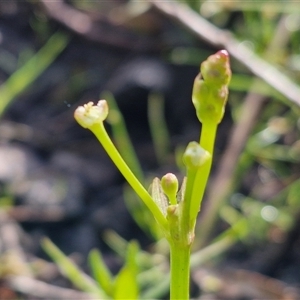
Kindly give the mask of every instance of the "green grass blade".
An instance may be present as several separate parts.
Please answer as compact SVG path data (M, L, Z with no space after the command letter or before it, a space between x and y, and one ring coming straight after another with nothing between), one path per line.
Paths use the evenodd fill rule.
M92 272L94 278L107 295L112 296L113 288L113 277L110 271L107 267L103 260L103 258L101 254L97 249L93 249L90 253L88 259L89 257L89 264L91 268Z
M156 156L159 164L163 164L165 161L170 149L170 136L168 131L166 122L164 114L164 99L162 95L157 93L153 93L149 95L148 104L148 120L152 138Z
M19 69L12 74L0 87L0 117L4 111L13 100L33 83L49 66L65 48L67 46L69 39L66 35L60 32L57 32L50 37L48 41L31 59Z
M138 266L137 265L137 257L139 250L138 244L134 240L128 244L125 266L121 270L116 277L114 288L114 299L132 299L130 300L138 299L139 291L139 287L137 281Z
M104 292L100 289L96 283L84 273L80 270L78 266L73 262L54 244L53 244L51 240L45 237L42 241L42 246L44 250L58 266L63 274L80 290L94 295L100 298L96 299L108 299Z

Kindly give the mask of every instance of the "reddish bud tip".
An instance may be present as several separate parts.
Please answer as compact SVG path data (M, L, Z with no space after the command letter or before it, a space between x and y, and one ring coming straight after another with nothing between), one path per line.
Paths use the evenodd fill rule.
M217 52L218 55L219 53L219 55L224 57L225 59L225 57L228 58L229 56L229 52L228 54L227 50L221 50Z

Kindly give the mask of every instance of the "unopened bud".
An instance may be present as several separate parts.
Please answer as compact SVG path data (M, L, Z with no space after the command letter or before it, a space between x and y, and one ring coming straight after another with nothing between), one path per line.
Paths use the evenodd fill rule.
M229 56L227 50L222 50L208 57L208 59L201 64L201 71L195 79L192 94L192 101L196 109L197 116L200 122L209 122L217 124L222 120L228 96L228 85L231 78L231 73L229 61Z
M194 141L189 143L183 155L183 161L187 168L193 169L197 169L203 165L207 160L211 158L211 156L208 151L207 151L200 146L197 142Z
M229 55L227 51L226 50L222 50L208 57L206 61L204 61L201 65L201 72L202 76L206 82L206 83L216 85L228 85L229 82L231 77L231 72L229 62Z
M178 189L178 180L176 176L172 173L168 173L162 177L161 182L161 186L165 194L169 199L171 203L172 204L176 204L176 197Z

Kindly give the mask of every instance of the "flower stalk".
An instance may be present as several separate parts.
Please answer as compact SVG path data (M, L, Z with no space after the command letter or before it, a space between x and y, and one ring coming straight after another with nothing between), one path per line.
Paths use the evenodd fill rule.
M108 108L107 104L105 100L100 100L96 106L91 102L83 106L79 106L75 111L74 116L77 122L83 127L88 129L92 131L102 145L105 150L114 163L130 185L134 189L138 196L142 199L164 231L167 230L167 223L165 218L161 211L155 203L150 195L133 173L125 162L112 142L104 126L103 122L108 114Z

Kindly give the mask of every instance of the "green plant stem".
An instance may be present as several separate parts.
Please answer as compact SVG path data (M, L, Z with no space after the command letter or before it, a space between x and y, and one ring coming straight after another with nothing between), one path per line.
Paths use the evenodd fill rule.
M170 271L171 275L170 292L170 300L178 299L182 300L189 299L189 294L190 272L190 245L182 245L179 243L170 242Z
M216 135L218 124L210 123L203 122L202 125L200 141L200 146L206 150L213 156L215 139L216 139Z
M119 170L134 190L143 201L152 213L155 218L164 230L165 232L168 231L168 224L166 219L156 204L153 200L151 196L136 177L132 172L121 156L108 135L105 128L103 123L99 124L95 124L90 127L90 129L95 135Z
M170 241L170 254L171 276L170 299L189 299L190 263L190 249L193 239L195 222L198 214L211 168L213 151L216 136L217 124L205 123L202 126L200 146L210 153L211 157L198 171L189 170L187 176L187 188L185 197L182 208L182 216L179 220L179 226L178 239L177 241L175 235Z
M191 203L190 208L190 220L196 220L197 215L200 209L201 204L207 183L211 168L212 164L214 146L218 124L213 124L204 122L202 125L201 135L200 142L200 146L210 153L211 157L196 174L190 203Z
M122 157L138 179L143 183L144 181L144 175L136 153L128 133L126 126L125 121L122 114L119 109L118 105L112 93L106 91L100 95L100 99L106 99L108 103L110 112L106 120L111 126L112 131L112 135Z

